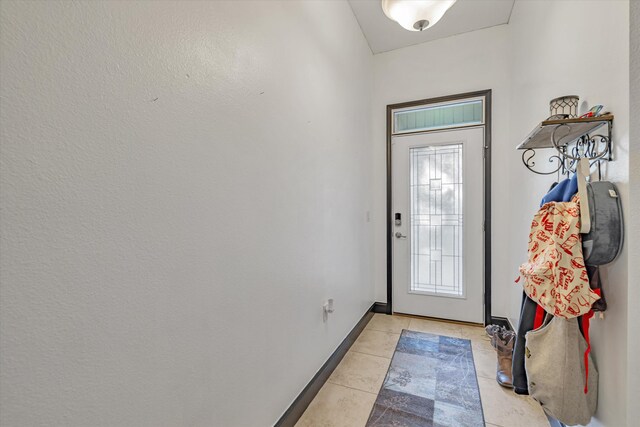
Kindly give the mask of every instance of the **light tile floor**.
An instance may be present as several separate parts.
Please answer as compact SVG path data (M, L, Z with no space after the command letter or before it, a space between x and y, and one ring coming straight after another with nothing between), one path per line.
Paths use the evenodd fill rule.
M518 396L510 390L501 387L495 382L496 355L483 328L452 323L400 316L389 316L376 313L295 426L308 427L361 427L365 425L379 390L383 382L402 329L418 331L463 338L471 340L486 425L490 427L548 427L549 424L540 406L533 400L525 396Z

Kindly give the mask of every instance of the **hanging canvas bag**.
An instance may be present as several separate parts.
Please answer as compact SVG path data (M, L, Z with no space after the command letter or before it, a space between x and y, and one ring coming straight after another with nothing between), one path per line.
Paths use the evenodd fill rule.
M576 317L568 319L546 316L551 318L541 327L525 334L525 367L528 384L529 394L540 403L546 413L567 425L585 425L589 423L597 407L598 372L588 351L588 344L581 334Z

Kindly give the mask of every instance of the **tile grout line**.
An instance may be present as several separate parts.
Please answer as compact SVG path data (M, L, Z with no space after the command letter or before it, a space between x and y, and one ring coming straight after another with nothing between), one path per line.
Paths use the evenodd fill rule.
M359 389L341 384L335 382L330 379L328 379L327 382L328 383L342 387L353 390L365 393L376 396L378 396L378 393L374 393L367 391Z
M403 331L397 332L390 331L388 330L376 329L373 327L371 327L367 326L363 331L363 333L367 331L372 332L378 332L388 334L396 335L400 336L402 332Z
M366 327L368 328L364 328L364 331L361 332L368 331L383 332L387 334L399 335L402 333L398 332L385 331L381 329L377 329ZM406 329L405 327L404 329Z
M409 320L409 323L416 321L418 322L423 321L436 324L453 326L454 327L465 328L467 327L472 328L483 329L483 326L479 324L469 324L465 322L448 321L443 319L439 319L417 316L406 315L402 315L395 318L403 318Z
M393 358L391 357L381 356L379 355L368 353L361 351L350 349L349 348L348 352L351 352L365 355L370 356L376 357L388 360L390 361Z

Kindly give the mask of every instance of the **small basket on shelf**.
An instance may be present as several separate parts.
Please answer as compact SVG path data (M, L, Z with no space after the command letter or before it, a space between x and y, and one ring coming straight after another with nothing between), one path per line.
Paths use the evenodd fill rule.
M550 101L550 116L566 116L563 118L577 118L579 97L576 95L568 95L564 96L555 98Z

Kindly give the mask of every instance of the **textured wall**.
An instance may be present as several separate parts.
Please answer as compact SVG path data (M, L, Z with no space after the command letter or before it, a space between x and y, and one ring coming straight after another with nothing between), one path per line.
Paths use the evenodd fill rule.
M516 1L510 23L512 89L510 135L515 146L542 118L548 117L549 100L555 97L570 94L580 95L582 113L588 105L601 104L615 115L614 128L614 140L615 160L604 167L604 178L615 182L619 189L626 219L630 217L629 202L629 3L625 1ZM591 425L627 426L626 414L627 350L627 310L629 281L628 274L628 249L629 235L627 230L627 244L620 256L615 262L601 269L609 309L604 320L593 319L591 332L594 358L599 370L599 394L598 411ZM509 230L515 249L505 261L514 271L526 256L528 234L527 230L541 195L545 193L555 177L541 177L528 172L515 158L510 173L510 195L512 207ZM515 315L519 310L521 290L513 287L512 311ZM589 27L588 34L578 30L587 22L598 23ZM539 165L547 161L540 157Z
M1 234L0 424L4 427L43 426L267 426L277 419L372 303L369 208L371 199L369 130L370 122L371 53L346 2L110 2L0 2ZM335 298L336 312L323 324L321 304L328 297Z

